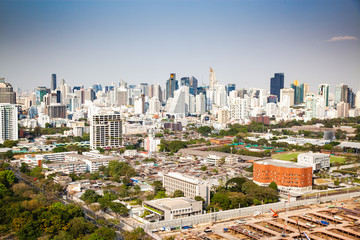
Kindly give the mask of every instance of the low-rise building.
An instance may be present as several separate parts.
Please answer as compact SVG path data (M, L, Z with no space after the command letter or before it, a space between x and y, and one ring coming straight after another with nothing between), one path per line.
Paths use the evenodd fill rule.
M143 201L143 206L146 210L150 211L155 214L159 215L159 220L163 220L167 221L168 220L177 219L194 215L202 214L202 201L198 201L188 198L182 197L177 198L166 198L148 201Z
M73 161L69 162L62 162L54 163L46 164L48 163L43 163L43 167L46 168L51 171L57 172L61 172L67 174L73 173L77 174L81 174L86 172L87 170L87 166L85 162L83 161Z
M318 153L314 153L310 151L311 152L306 153L302 153L298 155L297 162L300 164L307 166L312 167L313 172L318 171L321 169L329 169L330 167L330 157L328 154Z
M168 194L172 194L177 190L181 190L184 194L185 197L191 198L195 198L195 196L199 196L205 199L205 204L208 204L210 201L210 184L204 181L200 181L199 179L190 177L191 176L186 176L182 174L174 172L166 173L163 177L163 186L166 190L167 195Z
M268 186L271 182L275 182L277 185L279 190L283 192L288 192L292 191L301 192L310 191L312 188L312 167L307 166L292 162L272 159L265 160L259 161L254 162L253 167L253 181L257 184L261 186Z

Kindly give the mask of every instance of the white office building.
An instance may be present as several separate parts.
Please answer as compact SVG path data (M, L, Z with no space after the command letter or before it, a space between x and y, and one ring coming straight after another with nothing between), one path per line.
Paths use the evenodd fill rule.
M297 162L302 165L308 166L313 168L313 172L318 171L321 169L326 169L330 168L330 156L327 154L317 153L310 152L306 153L303 153L298 155L298 157Z
M181 190L184 194L185 197L191 198L195 199L195 196L200 196L205 199L205 203L208 204L210 200L210 184L204 181L201 181L198 179L183 175L179 173L173 172L172 172L165 174L163 177L163 186L166 190L167 195L168 194L172 194L177 190Z

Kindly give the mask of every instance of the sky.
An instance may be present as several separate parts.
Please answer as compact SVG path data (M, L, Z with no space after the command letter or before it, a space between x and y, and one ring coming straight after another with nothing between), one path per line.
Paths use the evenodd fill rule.
M237 88L258 88L269 89L270 79L275 72L283 72L285 76L285 87L295 80L308 83L314 92L321 83L329 83L333 93L336 84L345 83L355 91L360 90L360 0L354 0L103 0L77 0L46 0L41 1L29 0L0 0L0 77L5 77L6 81L24 90L42 86L50 87L51 74L56 73L58 80L63 79L72 86L79 85L90 86L95 83L106 85L123 80L129 84L138 84L144 82L151 84L158 83L164 86L171 72L176 73L177 79L186 76L195 76L200 83L209 84L209 66L213 67L220 84L235 83Z

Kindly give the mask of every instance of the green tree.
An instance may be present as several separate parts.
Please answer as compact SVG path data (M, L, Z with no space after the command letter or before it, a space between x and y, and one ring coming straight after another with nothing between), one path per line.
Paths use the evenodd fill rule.
M13 140L7 140L9 139L5 140L4 141L2 145L7 148L11 148L15 146L17 146L18 142L19 141Z
M247 179L243 178L236 177L231 179L226 182L226 188L232 191L239 192L241 192L242 186L246 181L246 180Z
M277 191L278 191L278 189L277 185L273 180L269 185L268 187L273 189Z
M184 195L183 191L179 190L175 190L173 194L174 199L175 198L180 197L184 197Z
M94 191L93 189L87 189L85 192L80 198L82 200L88 204L97 202L101 196Z
M163 185L161 181L154 181L152 184L154 187L155 194L160 191L165 191L165 188L164 190Z
M201 168L199 168L203 171L206 171L207 169L207 167L205 166L201 166Z
M127 207L121 203L117 202L111 202L109 206L110 209L118 215L125 216L127 216L129 213L129 209L125 208Z

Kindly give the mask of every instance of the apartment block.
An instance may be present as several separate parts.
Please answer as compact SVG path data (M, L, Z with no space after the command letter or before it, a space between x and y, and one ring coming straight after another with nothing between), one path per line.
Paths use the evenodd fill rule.
M92 116L90 123L90 146L92 149L101 148L116 148L121 147L122 143L122 122L120 114L98 114Z

